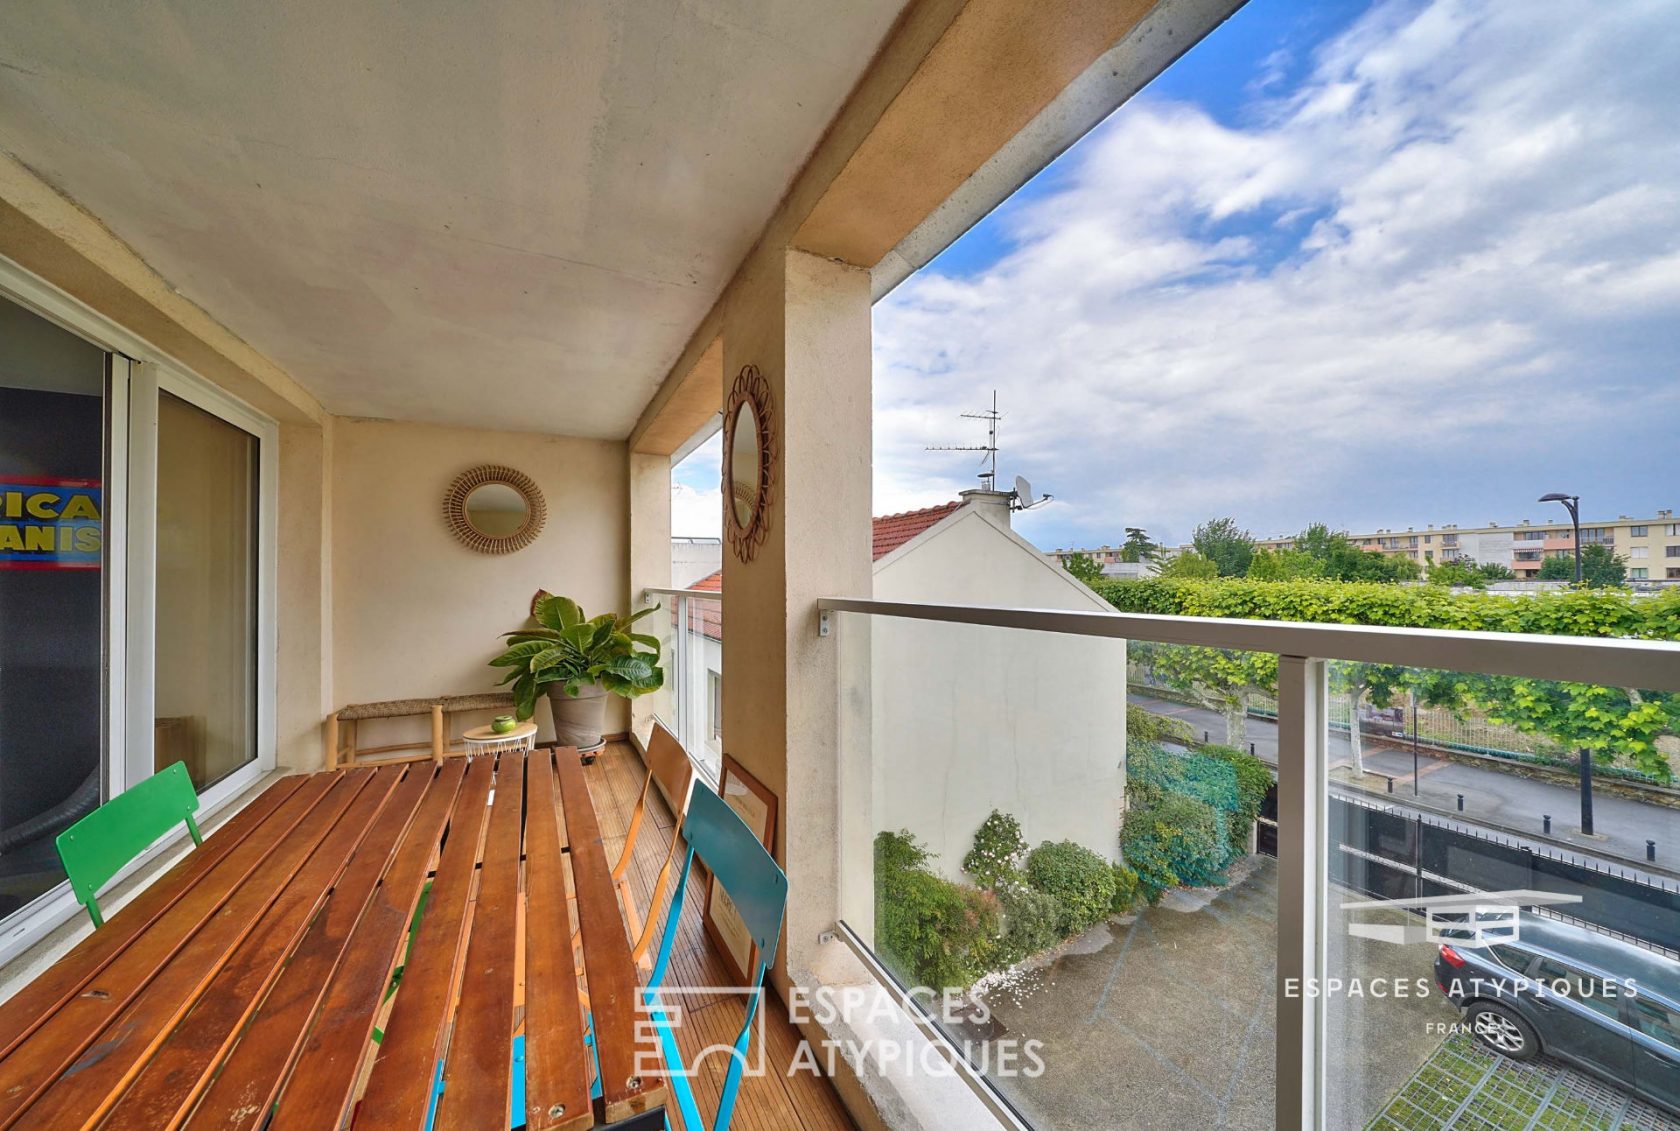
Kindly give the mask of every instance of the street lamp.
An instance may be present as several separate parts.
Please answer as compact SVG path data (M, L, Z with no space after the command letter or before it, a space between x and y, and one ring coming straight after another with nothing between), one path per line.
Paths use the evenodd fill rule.
M1579 517L1579 497L1555 492L1542 495L1538 501L1545 502L1559 502L1566 508L1572 520L1575 562L1575 581L1578 586L1583 580L1583 564ZM1581 818L1582 835L1593 836L1592 781L1592 763L1590 751L1583 747L1579 752L1580 766Z
M1538 501L1545 502L1559 502L1566 508L1572 520L1575 564L1575 583L1580 584L1583 580L1583 564L1579 517L1579 497L1560 493L1549 493L1540 497Z

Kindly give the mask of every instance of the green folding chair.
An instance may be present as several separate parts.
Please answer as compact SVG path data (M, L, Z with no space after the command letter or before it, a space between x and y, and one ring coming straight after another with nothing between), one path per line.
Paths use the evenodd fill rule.
M113 798L59 834L55 843L77 901L84 906L96 928L104 924L96 899L101 889L135 857L184 820L196 846L203 840L193 815L200 804L184 763L177 762Z

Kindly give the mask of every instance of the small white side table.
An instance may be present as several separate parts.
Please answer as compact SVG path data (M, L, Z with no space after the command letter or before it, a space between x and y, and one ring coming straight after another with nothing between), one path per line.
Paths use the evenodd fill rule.
M473 728L463 732L466 754L473 755L511 751L533 751L535 747L535 738L538 728L534 722L529 721L517 725L510 731L498 734L488 725Z

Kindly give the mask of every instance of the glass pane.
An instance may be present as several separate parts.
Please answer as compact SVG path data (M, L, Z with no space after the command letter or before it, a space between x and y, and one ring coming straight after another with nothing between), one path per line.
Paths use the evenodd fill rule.
M158 769L182 761L200 790L256 758L256 541L258 442L254 436L168 392L160 392L158 436L155 765Z
M1652 781L1653 755L1675 741L1668 715L1649 710L1672 698L1649 691L1368 664L1332 663L1327 830L1326 968L1319 987L1325 1003L1329 1128L1495 1126L1673 1126L1655 1105L1675 1102L1677 1073L1648 1055L1622 1017L1623 998L1669 1001L1680 992L1680 888L1646 859L1647 842L1673 843L1680 817ZM1585 832L1579 746L1593 750L1590 789L1596 831Z
M1167 689L1205 668L1232 674L1235 697L1276 678L1273 655L1140 648L1125 641L844 613L832 619L841 643L843 757L842 894L847 922L941 1023L955 1044L1035 1128L1273 1126L1277 875L1256 828L1274 778L1263 760L1225 741L1225 705ZM1164 688L1145 708L1127 705L1128 658Z
M104 354L97 348L10 302L0 300L0 916L8 915L64 879L52 837L99 803L103 688L101 583L104 437Z

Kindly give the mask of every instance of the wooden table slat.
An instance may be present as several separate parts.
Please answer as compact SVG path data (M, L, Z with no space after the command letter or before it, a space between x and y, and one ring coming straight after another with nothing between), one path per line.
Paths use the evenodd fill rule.
M544 749L527 760L526 795L527 906L526 911L526 1031L527 1125L530 1131L571 1131L593 1125L590 1097L590 1067L583 1039L582 1013L576 975L551 754Z
M604 1113L607 1123L624 1119L663 1103L666 1091L662 1076L642 1072L661 1063L657 1037L650 1026L637 1024L646 1014L638 1007L639 986L626 932L588 788L576 748L561 747L554 754L567 832L582 938L587 983L600 1066Z
M103 1081L116 1065L133 1063L137 1052L148 1051L190 1005L371 778L368 772L329 781L326 793L212 916L162 963L155 961L150 933L138 939L94 981L92 989L64 1006L34 1039L0 1065L0 1126L10 1126L28 1108L31 1125L64 1126L48 1114L62 1104L80 1103L80 1096L96 1089L85 1081ZM49 1088L58 1095L42 1097Z
M371 1128L420 1128L430 1104L437 1062L452 1008L456 970L481 841L493 768L491 758L475 757L458 797L426 909L359 1111L358 1122ZM282 1093L281 1107L286 1107L286 1093Z
M461 978L460 997L444 1070L444 1091L440 1098L435 1126L443 1131L478 1128L508 1125L512 1048L525 759L522 752L505 752L499 756L494 803L485 839L478 895Z
M113 1127L177 1127L279 976L319 911L351 861L388 857L425 789L424 773L404 781L401 767L382 768L348 811L210 985L199 1004L177 1025L112 1109L109 1120Z
M286 1120L297 1117L297 1126L334 1126L348 1103L374 1024L374 1017L406 936L406 930L466 769L464 760L451 760L433 776L431 766L414 766L407 780L426 786L425 797L388 862L364 850L353 860L326 907L192 1114L189 1125L232 1129L256 1126L265 1118L294 1064L309 1064L302 1077L310 1082L288 1102Z
M166 929L161 920L193 887L236 849L308 779L301 775L280 779L154 882L68 953L0 1007L0 1059L8 1055L58 1009L77 994L136 938L149 931Z

